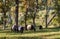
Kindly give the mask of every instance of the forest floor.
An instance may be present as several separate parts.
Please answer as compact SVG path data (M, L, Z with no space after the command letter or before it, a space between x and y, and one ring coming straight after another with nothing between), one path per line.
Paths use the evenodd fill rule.
M21 32L16 33L18 32L13 32L10 30L1 30L0 28L0 39L60 39L60 28L46 28L48 29L45 28L40 30L38 29L35 31L31 30L33 31L24 31L24 33L19 33Z

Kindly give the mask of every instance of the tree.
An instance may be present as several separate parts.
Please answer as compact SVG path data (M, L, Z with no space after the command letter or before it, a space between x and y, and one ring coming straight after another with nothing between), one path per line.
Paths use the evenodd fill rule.
M4 26L4 31L6 27L6 0L3 0L3 8L2 6L3 14L3 20L4 18L3 22Z
M45 19L46 23L45 21L46 25L46 29L48 27L47 23L48 17L48 0L45 0L46 5L45 3L46 8L46 12Z
M16 4L16 10L15 14L16 14L15 20L16 24L16 29L18 29L18 14L19 4L19 0L15 0Z
M60 27L60 0L56 0L55 3L56 4L56 8L58 16L58 22Z
M36 4L33 16L33 25L36 26L35 21L37 11L38 7L38 0L36 0L36 2L35 6Z
M3 3L2 8L3 17L4 21L3 20L4 28L5 30L6 27L6 12L8 12L10 10L11 6L11 1L9 0L3 0L2 3Z
M3 18L4 30L6 27L6 13L9 12L9 11L11 7L11 5L12 5L15 3L11 2L13 0L0 0L1 5L0 3L1 7L0 5L1 13L3 14ZM13 3L13 4L12 4L12 3Z
M25 30L27 30L27 20L28 8L26 9L25 20Z
M29 11L31 13L32 10L35 5L34 4L34 0L33 1L31 0L24 0L25 4L26 8L25 6L26 10L25 8L26 12L25 10L25 27L27 31L27 16ZM30 15L31 15L31 14L30 13ZM34 18L35 20L35 17Z

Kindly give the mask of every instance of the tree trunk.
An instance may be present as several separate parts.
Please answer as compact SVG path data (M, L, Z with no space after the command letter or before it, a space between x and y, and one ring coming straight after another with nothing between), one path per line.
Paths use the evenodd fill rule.
M47 0L46 1L46 17L45 15L46 19L46 29L48 27L47 23L48 15L48 9Z
M3 12L3 22L4 26L3 28L5 31L6 25L6 9L5 11L6 4L6 0L3 1L4 4L2 8Z
M36 14L38 7L38 0L36 0L35 12L34 11L33 20L33 25L36 26L35 22Z
M46 29L47 27L47 14L46 16Z
M11 12L9 10L8 17L9 17L8 22L10 24L12 24Z
M34 12L33 21L33 25L36 26L35 21L36 15L36 11Z
M52 20L53 20L56 15L56 13L55 13L52 18L51 18L47 24L47 27L49 25Z
M3 8L3 22L4 26L3 28L5 31L6 25L6 12L3 6L2 10Z
M35 17L33 17L33 25L35 25Z
M5 31L6 27L6 12L4 10L3 16L3 20L4 28L3 28Z
M16 28L18 29L18 14L19 2L20 1L16 0L16 10L15 14L16 14L15 20L16 24Z
M27 18L28 8L26 9L25 20L25 30L27 30Z

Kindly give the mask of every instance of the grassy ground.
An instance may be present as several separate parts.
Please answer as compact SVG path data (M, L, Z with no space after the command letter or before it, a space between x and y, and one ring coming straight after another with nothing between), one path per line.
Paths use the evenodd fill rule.
M35 31L24 31L24 33L19 33L21 32L16 33L18 32L13 32L10 30L1 30L0 28L0 39L60 39L60 28L46 28L48 29L43 29L41 30L37 29L37 31L33 32Z

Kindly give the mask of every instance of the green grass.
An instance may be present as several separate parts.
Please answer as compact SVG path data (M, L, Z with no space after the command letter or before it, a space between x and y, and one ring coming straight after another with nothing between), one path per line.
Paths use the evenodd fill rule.
M11 38L5 37L1 37L0 39L41 39L43 38L34 37L36 38L32 37L9 37Z
M13 32L10 30L1 30L0 28L0 39L59 39L60 37L60 28L46 28L48 29L45 28L40 30L37 28L38 29L34 32L35 31L24 31L24 33L19 33L21 32L16 33L18 32Z

